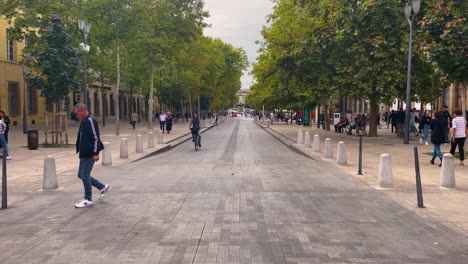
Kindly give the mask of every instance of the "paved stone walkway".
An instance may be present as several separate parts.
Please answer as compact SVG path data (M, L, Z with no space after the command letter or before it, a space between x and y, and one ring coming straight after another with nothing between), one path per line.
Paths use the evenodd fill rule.
M71 183L56 191L36 192L30 197L13 205L9 210L0 210L0 263L435 263L467 264L468 260L468 240L436 219L422 217L403 207L393 200L348 174L325 162L312 160L293 152L250 121L229 119L223 124L204 133L202 137L202 149L195 153L192 142L187 142L165 153L133 163L95 168L94 176L112 186L106 199L97 202L93 208L76 209L72 206L82 195L82 185L78 182Z
M331 138L333 143L333 154L336 159L337 144L340 140L345 142L347 153L348 166L337 166L342 170L373 187L378 185L377 181L380 155L384 153L391 153L395 188L390 190L380 190L399 203L423 217L436 218L440 221L450 223L455 230L468 235L468 187L468 166L460 166L456 160L456 182L457 188L453 190L440 189L440 174L441 170L438 166L428 164L431 156L426 154L433 151L433 146L420 145L418 139L411 134L410 145L402 145L402 139L391 133L390 129L383 128L378 130L378 137L371 138L363 137L363 175L357 176L359 137L317 129L315 124L311 127L305 127L292 124L286 125L277 123L267 128L269 132L276 134L286 142L295 146L302 151L320 160L336 164L335 159L331 160L323 159L324 142L326 138ZM313 142L314 133L320 135L322 152L318 154L297 144L297 133L299 129L310 133ZM415 180L414 146L418 147L424 202L426 209L422 210L417 208ZM445 153L449 152L450 145L442 145L441 149Z
M51 154L56 160L57 173L59 186L65 186L75 181L75 177L78 166L78 158L75 152L75 145L77 133L79 126L79 122L72 122L69 126L69 146L55 148L43 147L44 139L44 130L43 126L34 126L29 129L38 129L41 146L36 150L29 150L27 147L27 137L22 132L22 128L12 126L10 133L9 146L9 150L14 159L7 161L8 185L8 204L11 205L19 201L26 199L35 192L41 191L43 178L43 168L44 158ZM120 126L120 134L115 136L115 125L109 120L106 127L99 126L102 142L111 142L111 147L112 161L114 165L122 165L139 159L164 148L170 147L168 143L173 142L182 137L189 135L188 123L174 124L173 129L169 134L164 134L164 140L165 144L158 144L158 137L159 123L154 123L154 130L149 130L146 123L138 123L135 131L131 126L127 120L122 120ZM120 144L121 138L127 138L128 143L129 159L120 159ZM142 135L144 148L143 153L136 153L136 135ZM155 144L155 148L148 148L148 131L153 131ZM206 127L211 126L209 120L206 120ZM102 159L95 165L100 166Z

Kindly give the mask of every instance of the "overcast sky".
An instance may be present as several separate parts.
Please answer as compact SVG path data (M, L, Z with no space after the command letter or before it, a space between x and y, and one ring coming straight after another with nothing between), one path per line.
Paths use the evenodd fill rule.
M266 16L272 13L273 3L269 0L205 0L205 10L209 11L210 15L206 22L212 26L205 30L205 35L221 39L225 42L229 43L236 47L242 47L247 53L250 64L256 61L258 46L254 41L262 40L261 31L262 27L266 22ZM251 66L244 74L241 79L242 83L242 88L249 88L253 80L252 76L247 73L251 71Z

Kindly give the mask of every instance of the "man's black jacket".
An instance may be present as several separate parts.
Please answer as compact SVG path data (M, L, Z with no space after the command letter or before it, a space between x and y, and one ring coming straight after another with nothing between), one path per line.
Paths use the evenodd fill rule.
M101 141L97 122L93 116L90 114L81 122L77 138L76 145L76 153L79 153L79 158L90 158L94 156L99 154L100 151L104 149L104 147Z

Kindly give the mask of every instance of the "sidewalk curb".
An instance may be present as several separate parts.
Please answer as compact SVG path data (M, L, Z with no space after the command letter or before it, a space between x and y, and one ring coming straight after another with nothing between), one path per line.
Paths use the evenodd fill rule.
M318 162L319 161L316 156L311 155L308 153L304 152L296 146L297 142L296 142L292 140L280 133L271 129L272 128L267 128L260 124L254 121L255 125L256 124L265 131L271 135L275 138L280 142L289 148L296 153Z
M166 146L165 146L150 153L146 155L145 156L130 162L131 163L133 163L154 156L158 155L178 146L191 139L191 133L187 133L183 135L173 139L167 142ZM203 128L201 131L202 134L216 126L212 125L211 126ZM218 124L218 125L224 122L226 120L221 120Z

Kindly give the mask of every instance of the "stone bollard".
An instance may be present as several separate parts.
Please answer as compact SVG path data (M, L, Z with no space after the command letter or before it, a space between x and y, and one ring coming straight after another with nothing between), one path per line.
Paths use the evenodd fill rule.
M136 141L136 145L135 152L138 153L142 153L143 151L143 146L142 135L137 135Z
M154 132L150 131L149 133L148 131L148 148L153 148L155 147L154 140Z
M55 159L54 157L49 155L44 159L43 180L43 185L42 189L44 190L48 190L57 189L58 187L57 177L56 172L56 166Z
M382 188L393 188L393 175L392 168L391 155L386 153L385 153L381 155L380 160L379 171L378 182L378 186Z
M128 152L128 143L126 138L122 138L121 140L120 149L120 158L121 158L125 159L129 157Z
M268 120L267 119L266 126L268 129L270 126L270 122L272 121Z
M449 153L447 153L443 155L441 174L440 172L440 187L445 188L453 189L456 188L455 179L455 170L454 157Z
M342 141L341 140L338 144L337 151L337 164L339 165L346 166L347 164L346 152L345 143Z
M320 146L320 136L317 134L314 135L313 147L313 151L315 152L319 152L321 151Z
M104 147L102 159L102 165L112 165L111 145L111 144L109 143L111 142L105 142L103 143Z
M163 133L161 129L158 134L158 144L163 144L164 142Z
M307 148L310 148L311 146L311 139L310 134L309 132L305 132L304 142L304 146Z
M304 142L303 132L304 131L300 130L298 132L298 138L297 143L299 144L303 144Z
M332 142L332 140L330 138L328 138L325 140L325 144L324 157L330 159L334 158L333 157Z

